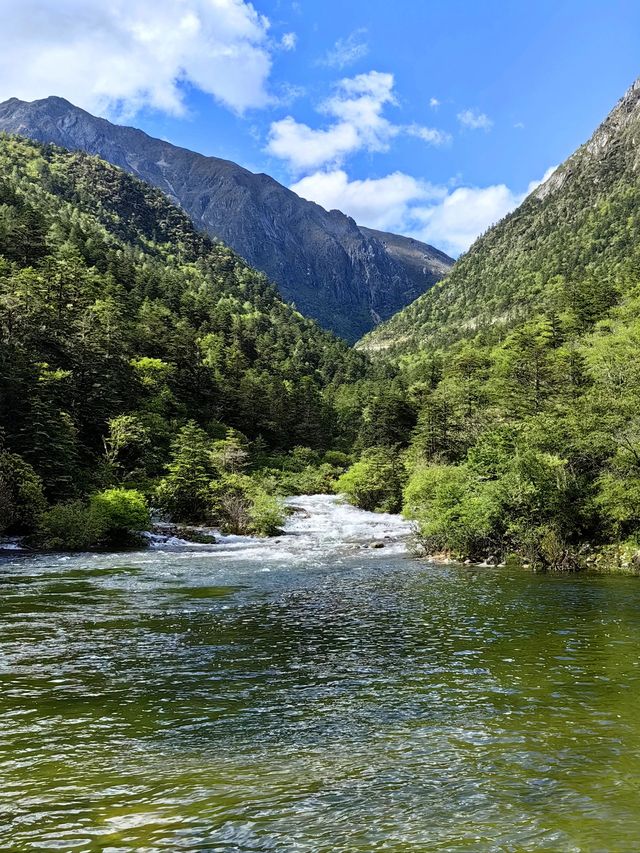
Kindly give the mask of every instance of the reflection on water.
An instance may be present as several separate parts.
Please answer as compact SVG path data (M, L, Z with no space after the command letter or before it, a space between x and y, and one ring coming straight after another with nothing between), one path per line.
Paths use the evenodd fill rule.
M429 565L409 559L401 542L407 526L393 516L371 516L317 496L294 501L310 513L293 517L280 541L259 542L235 537L214 546L177 547L123 555L13 557L0 563L0 707L0 848L9 850L138 851L360 851L507 850L626 851L640 848L640 722L639 713L640 586L635 578L544 577L502 570Z

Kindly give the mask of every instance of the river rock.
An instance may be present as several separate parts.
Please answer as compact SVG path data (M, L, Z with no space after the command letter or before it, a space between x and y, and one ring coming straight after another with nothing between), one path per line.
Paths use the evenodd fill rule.
M291 515L299 515L305 518L312 518L311 514L306 508L295 505L288 505L286 508L286 514Z

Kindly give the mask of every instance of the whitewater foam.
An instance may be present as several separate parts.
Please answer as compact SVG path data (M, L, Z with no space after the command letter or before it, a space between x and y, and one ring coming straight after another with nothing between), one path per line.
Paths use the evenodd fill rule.
M155 550L185 550L198 553L207 552L223 554L226 559L237 560L284 561L305 559L316 563L318 558L384 547L398 554L406 549L406 541L412 530L412 525L400 516L392 514L368 512L350 505L340 496L322 494L296 496L284 500L291 512L286 521L282 535L267 539L247 536L223 535L218 531L207 528L207 532L215 533L216 543L197 544L171 536L148 534L149 546Z

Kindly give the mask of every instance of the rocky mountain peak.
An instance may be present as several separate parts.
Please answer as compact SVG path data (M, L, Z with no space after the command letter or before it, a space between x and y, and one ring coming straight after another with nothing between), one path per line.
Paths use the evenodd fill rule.
M252 173L234 162L205 156L149 136L136 128L117 125L79 109L62 98L53 97L29 103L13 98L0 104L0 130L100 156L162 190L188 213L196 225L212 236L223 241L276 283L282 295L302 312L352 342L433 286L452 266L453 260L432 247L415 240L409 252L402 237L359 227L354 220L337 210L327 211L320 206L303 199L267 175Z
M619 156L624 149L624 166L637 168L640 163L638 156L638 143L640 143L640 77L629 88L588 140L572 155L542 184L531 194L540 201L561 189L567 180L588 168L595 172L600 172L608 167L619 168L622 164ZM594 179L597 184L598 177L594 173ZM617 165L611 162L616 159Z

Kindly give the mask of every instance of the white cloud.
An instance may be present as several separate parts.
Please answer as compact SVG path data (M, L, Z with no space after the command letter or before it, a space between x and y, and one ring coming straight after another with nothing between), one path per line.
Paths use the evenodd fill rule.
M429 106L434 109L437 109L440 105L440 100L435 97L431 97L429 102Z
M458 113L457 118L462 125L470 129L478 129L489 130L493 125L493 121L485 114L469 109L468 109Z
M381 115L384 105L393 101L393 75L374 71L343 80L337 85L333 96L321 105L321 112L337 120L326 129L314 129L290 116L271 124L267 150L279 158L287 160L292 168L298 170L317 167L327 163L338 163L349 153L364 148L371 151L386 150L391 137L397 133L397 129Z
M362 146L356 129L348 123L339 123L326 130L315 130L304 124L296 122L293 117L289 116L279 121L272 123L267 148L269 152L280 158L288 160L293 169L314 168L327 162L340 160L347 154Z
M24 0L2 4L2 51L0 55L0 99L15 96L29 101L56 93L93 112L131 114L146 106L174 114L184 113L182 85L187 83L209 94L236 112L268 104L267 81L272 63L267 36L269 21L244 0L110 0L106 3L94 0Z
M335 43L333 48L320 60L318 64L341 70L367 55L369 48L367 43L363 38L366 34L366 29L361 28L351 33L348 37L339 39Z
M428 143L438 146L448 144L452 139L451 135L438 129L415 125L406 126L405 132L409 135L419 138Z
M558 166L553 166L546 170L542 178L529 183L525 192L519 193L502 184L485 187L459 187L450 192L436 205L418 208L414 208L411 212L416 221L422 223L414 231L414 236L432 243L455 256L467 250L477 237L521 204L528 195L551 176Z
M292 32L288 32L282 36L280 44L283 49L289 51L295 49L297 42L297 37L296 33Z
M349 78L345 78L338 84L335 94L322 104L322 111L341 119L370 127L387 126L388 122L380 115L383 105L396 102L393 94L394 78L392 74L374 71Z
M441 131L416 125L405 126L392 124L382 113L386 105L396 103L393 91L394 79L392 74L372 71L352 78L345 78L338 83L332 96L320 105L319 112L334 120L327 128L315 129L288 116L271 124L267 147L268 152L286 161L293 170L298 172L329 165L339 166L346 156L359 150L380 152L388 150L390 142L397 134L406 133L434 145L441 145L450 140L449 135Z
M531 181L525 193L518 193L503 184L481 187L458 187L453 189L428 183L401 172L396 172L378 179L350 180L345 171L340 169L312 174L293 184L291 188L304 198L315 201L328 209L337 208L352 216L359 224L408 235L432 244L455 256L466 250L476 238L521 203L528 194L553 173L554 167L547 171L541 181Z
M402 229L410 226L409 209L411 203L440 197L447 192L401 172L396 172L379 179L350 180L345 170L334 170L327 172L317 172L304 178L291 186L292 190L302 197L316 202L327 209L339 209L351 216L359 223L375 228L386 229Z
M436 205L412 209L412 214L418 224L413 234L456 256L466 250L478 236L512 210L523 200L524 196L515 193L504 184L482 187L460 187L453 190Z

